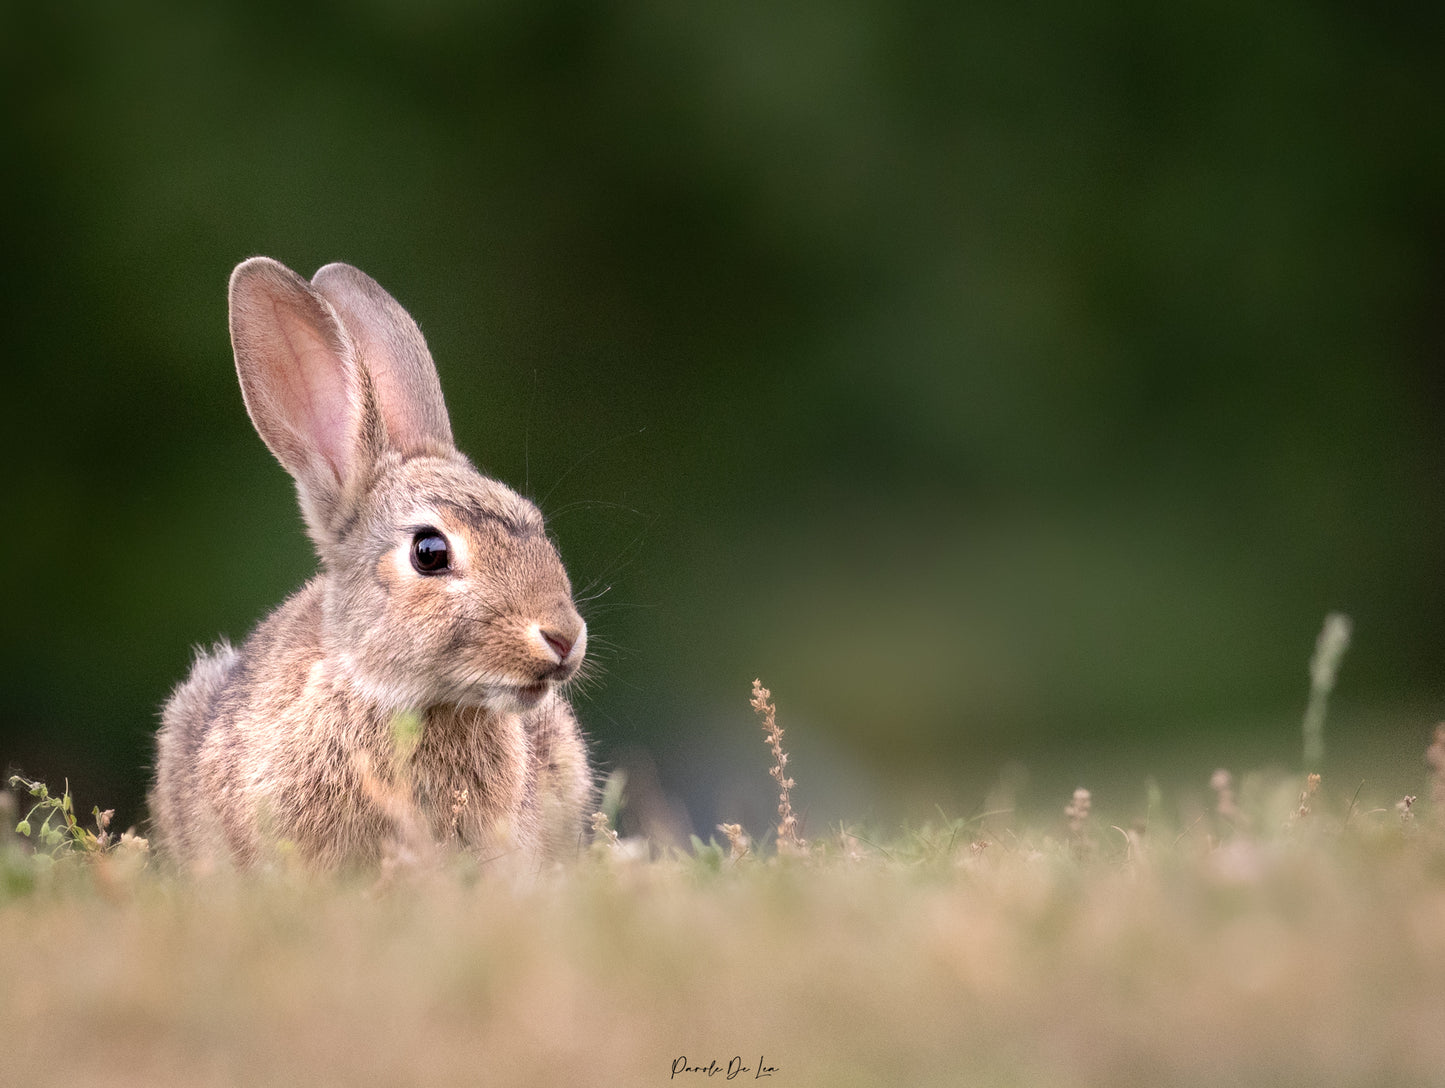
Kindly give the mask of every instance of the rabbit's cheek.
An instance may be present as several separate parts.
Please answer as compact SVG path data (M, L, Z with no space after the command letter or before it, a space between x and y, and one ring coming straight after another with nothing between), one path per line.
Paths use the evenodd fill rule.
M401 585L418 577L411 567L408 546L402 545L391 549L381 555L374 566L373 571L376 581L390 592L394 591Z
M422 612L441 589L450 588L451 580L420 575L413 570L405 547L386 552L372 568L376 583L383 589L382 600L386 602L384 607L396 620L404 622L409 618ZM374 616L373 620L381 620L382 616Z

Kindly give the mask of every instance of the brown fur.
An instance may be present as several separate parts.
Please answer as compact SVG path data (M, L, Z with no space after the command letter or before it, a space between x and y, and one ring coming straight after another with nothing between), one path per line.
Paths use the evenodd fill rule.
M585 652L586 630L572 603L570 584L534 506L501 484L481 476L455 448L434 367L417 326L382 288L349 265L328 265L309 284L273 260L256 258L237 266L230 289L232 337L244 400L259 433L297 482L299 503L321 560L322 572L263 622L238 651L223 642L198 660L164 709L150 802L157 836L180 863L193 868L252 864L283 840L316 868L373 863L418 829L432 841L453 840L484 858L515 852L534 859L559 858L575 848L593 787L585 744L560 687L575 674ZM410 563L412 536L426 526L448 540L452 564L445 574L421 575ZM419 735L399 742L395 723L405 714L420 721Z

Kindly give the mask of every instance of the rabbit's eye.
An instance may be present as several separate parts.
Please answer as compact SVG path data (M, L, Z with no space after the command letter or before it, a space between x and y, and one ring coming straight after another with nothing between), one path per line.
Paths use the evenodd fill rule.
M413 539L411 551L411 562L417 572L423 574L435 574L447 571L450 567L450 560L448 543L444 535L435 530L428 529L417 532Z

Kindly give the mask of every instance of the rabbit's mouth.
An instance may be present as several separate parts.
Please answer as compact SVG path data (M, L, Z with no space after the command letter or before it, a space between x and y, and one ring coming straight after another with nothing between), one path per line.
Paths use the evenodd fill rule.
M543 680L522 684L490 684L484 689L483 702L495 710L508 711L528 711L539 705L551 690L552 685L549 681Z

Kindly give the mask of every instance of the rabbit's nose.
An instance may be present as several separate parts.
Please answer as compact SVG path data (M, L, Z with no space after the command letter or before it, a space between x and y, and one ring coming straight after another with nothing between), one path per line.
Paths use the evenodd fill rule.
M552 629L542 628L539 633L548 646L554 651L557 656L559 663L566 660L574 645L574 640L563 633Z

